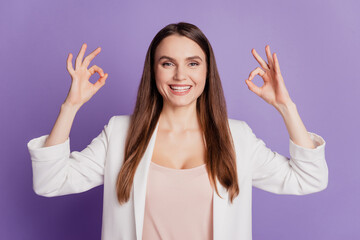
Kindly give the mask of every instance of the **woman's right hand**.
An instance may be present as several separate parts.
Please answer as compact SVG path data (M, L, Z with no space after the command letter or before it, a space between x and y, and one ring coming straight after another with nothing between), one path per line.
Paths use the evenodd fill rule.
M73 56L70 52L67 59L67 69L72 79L72 83L66 99L64 102L65 103L79 108L91 98L105 83L105 81L109 74L104 74L104 71L98 66L94 65L87 69L90 63L94 58L101 50L100 46L82 60L87 46L85 42L81 48L75 61L75 70L72 65L72 60ZM88 80L96 71L101 77L93 84Z

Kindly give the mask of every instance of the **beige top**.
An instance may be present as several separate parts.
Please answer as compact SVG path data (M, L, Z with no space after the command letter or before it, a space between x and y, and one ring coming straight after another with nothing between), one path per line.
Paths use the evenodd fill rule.
M165 167L151 161L149 171L146 194L146 198L143 231L143 240L169 239L174 240L179 239L213 239L213 208L213 190L208 177L205 164L200 166L188 169L177 169Z

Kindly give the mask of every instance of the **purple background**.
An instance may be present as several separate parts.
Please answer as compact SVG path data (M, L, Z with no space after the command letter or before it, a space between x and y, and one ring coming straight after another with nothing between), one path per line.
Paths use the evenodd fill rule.
M72 150L82 150L98 135L111 116L132 113L147 49L152 39L161 28L170 23L185 21L195 24L204 32L213 46L227 102L229 117L246 121L258 137L264 140L268 147L289 157L289 136L280 114L275 109L249 90L244 81L250 72L259 65L250 52L253 47L265 58L265 45L270 43L271 51L277 53L286 86L308 131L321 135L326 141L326 157L329 169L329 184L327 189L319 193L300 196L278 195L253 188L253 236L254 240L267 239L359 239L360 209L359 176L359 141L354 137L359 135L359 110L360 90L359 75L360 17L358 13L360 6L358 1L270 1L266 0L256 1L149 1L145 2L131 1L75 1L15 0L2 2L0 10L1 128L0 208L0 239L100 239L102 215L102 186L80 194L49 198L37 196L32 189L32 173L31 162L26 144L30 139L50 133L71 84L71 79L66 70L66 59L69 51L76 56L83 42L88 44L86 55L100 45L103 51L91 62L103 68L109 75L106 85L77 113L70 136ZM257 75L255 82L259 87L263 80ZM91 79L93 83L98 76L94 75Z

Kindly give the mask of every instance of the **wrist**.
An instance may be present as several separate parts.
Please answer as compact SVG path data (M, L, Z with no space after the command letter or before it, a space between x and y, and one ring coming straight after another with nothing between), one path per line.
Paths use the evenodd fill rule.
M61 111L72 112L76 113L79 109L80 109L81 105L77 105L73 104L70 103L65 101L66 102L62 103L61 107Z
M287 115L292 114L290 113L297 110L296 105L294 102L290 101L289 102L277 106L277 109L283 117Z

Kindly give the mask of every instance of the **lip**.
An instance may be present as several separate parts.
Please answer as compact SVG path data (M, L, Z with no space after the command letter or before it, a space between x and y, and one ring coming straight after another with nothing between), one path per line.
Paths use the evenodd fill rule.
M169 88L172 94L179 96L182 96L188 94L192 88L192 86L190 85L183 85L175 84L173 85L169 85ZM181 92L177 92L173 90L170 86L190 86L190 87L187 91Z
M182 84L169 84L169 86L175 86L180 87L191 86L192 88L192 85Z

